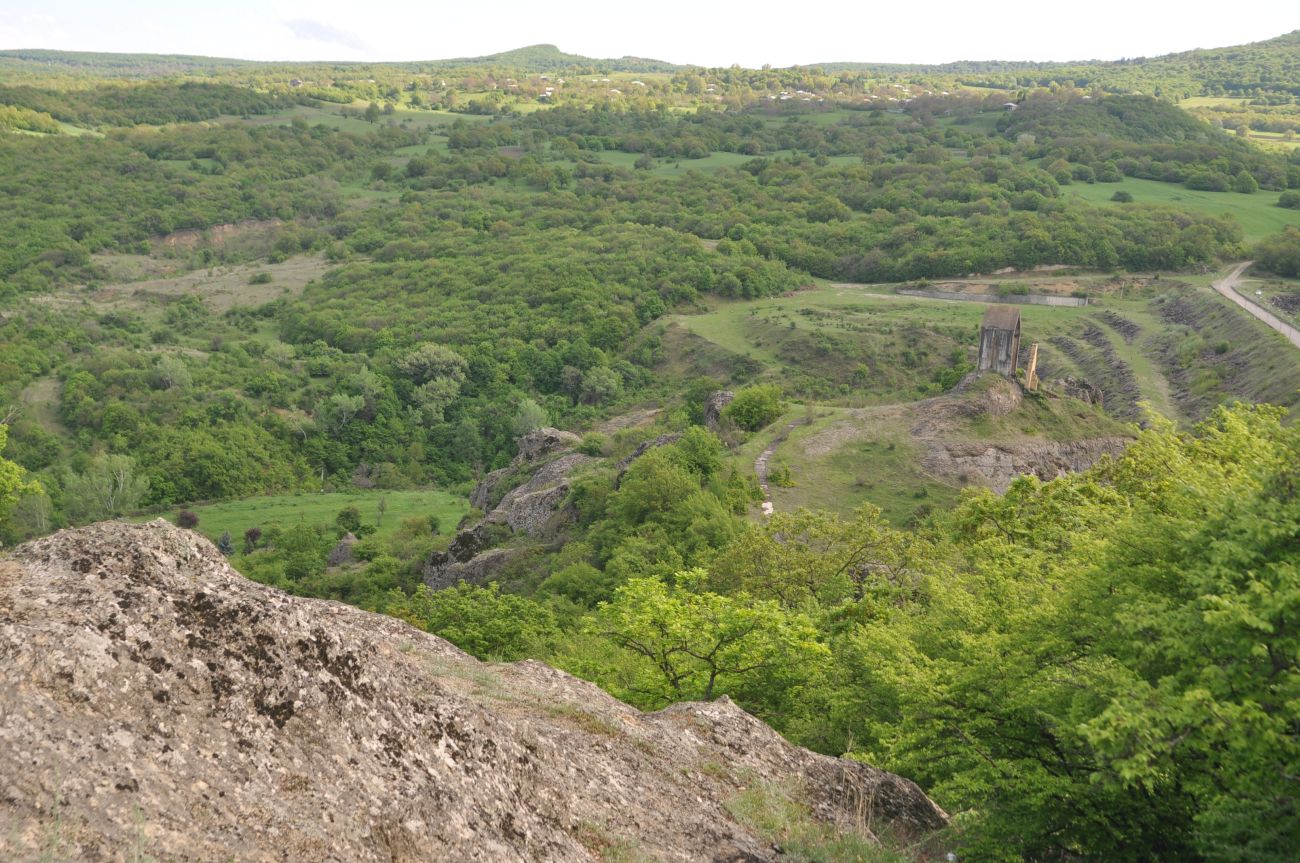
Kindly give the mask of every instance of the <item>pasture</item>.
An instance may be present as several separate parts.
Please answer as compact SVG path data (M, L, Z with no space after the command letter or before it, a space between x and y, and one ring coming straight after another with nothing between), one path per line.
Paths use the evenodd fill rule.
M1213 192L1190 190L1181 185L1137 178L1126 178L1120 183L1072 184L1065 187L1062 192L1102 206L1133 206L1110 201L1116 191L1124 191L1133 195L1133 203L1177 206L1197 210L1216 216L1227 214L1233 215L1242 226L1247 242L1256 242L1288 225L1300 225L1300 212L1277 207L1278 193L1263 190L1250 194L1231 192Z
M440 519L440 533L451 533L468 509L468 501L462 496L439 490L396 491L386 490L356 490L346 492L261 496L192 507L191 511L199 517L197 531L215 542L225 531L229 531L238 549L246 529L277 524L285 527L301 523L315 527L332 528L339 512L347 506L357 506L363 524L376 525L379 537L395 534L404 519L434 515ZM378 505L381 500L386 501L387 508L380 520ZM176 512L168 512L165 517L175 522ZM133 519L140 522L158 516L147 516Z

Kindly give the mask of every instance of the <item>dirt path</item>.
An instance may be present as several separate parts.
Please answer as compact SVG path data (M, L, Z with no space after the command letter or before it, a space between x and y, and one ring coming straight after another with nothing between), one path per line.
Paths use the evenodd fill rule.
M1294 346L1300 349L1300 331L1279 319L1274 315L1239 293L1236 289L1243 273L1254 261L1246 261L1237 265L1223 278L1212 283L1215 290L1276 331L1282 334Z
M760 506L765 517L773 514L774 510L768 479L768 463L778 446L785 441L791 432L797 427L808 423L807 419L801 418L789 422L783 429L764 449L755 460L754 468L764 499Z

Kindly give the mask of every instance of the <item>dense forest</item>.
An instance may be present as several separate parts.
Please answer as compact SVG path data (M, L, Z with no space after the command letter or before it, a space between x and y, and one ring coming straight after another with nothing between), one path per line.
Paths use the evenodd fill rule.
M954 816L953 840L966 860L1289 860L1299 839L1300 671L1293 622L1300 601L1300 433L1284 407L1249 403L1263 392L1294 405L1291 348L1218 297L1210 274L1249 257L1261 279L1255 295L1284 317L1300 310L1300 147L1265 146L1177 100L1190 96L1260 98L1278 109L1300 94L1294 34L1244 48L1075 67L995 63L912 68L848 64L786 70L703 69L562 54L554 45L438 64L254 64L192 57L0 52L0 538L6 544L108 517L167 515L195 527L199 506L321 493L438 490L470 511L460 526L426 512L383 525L387 497L374 513L347 506L322 521L259 521L218 546L242 574L300 595L340 600L396 616L489 660L545 659L644 709L727 695L795 742L911 776ZM750 469L763 442L818 420L818 410L900 424L900 405L965 401L955 417L986 438L1013 423L1053 445L1101 432L1130 442L1124 455L1050 481L1016 478L1001 495L961 478L948 501L909 489L907 519L867 502L846 513L799 508L762 516L767 486L802 479ZM984 287L1011 301L1029 293L1024 274L1064 273L1057 298L1103 302L1042 339L1044 364L1069 381L1070 396L1024 391L1017 381L970 380L978 332L902 295L1004 274ZM564 533L532 544L484 517L536 471L519 441L553 426L574 432ZM490 579L426 584L430 563L467 535L510 554ZM874 443L882 463L908 459L918 424ZM744 310L742 334L682 326L720 310ZM1008 419L967 407L1014 389L1019 412ZM805 300L816 291L859 291L831 311ZM721 389L735 400L714 417L705 400ZM1141 396L1166 395L1169 417Z

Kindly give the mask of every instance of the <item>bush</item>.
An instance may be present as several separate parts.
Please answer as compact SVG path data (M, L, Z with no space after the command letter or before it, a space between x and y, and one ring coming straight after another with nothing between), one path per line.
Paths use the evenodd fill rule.
M179 527L192 530L199 524L199 516L193 512L186 509L182 509L178 512L176 523Z
M1190 175L1185 182L1186 189L1220 192L1229 191L1232 187L1232 182L1227 175L1217 172L1205 171Z
M1282 193L1279 198L1277 204L1280 207L1291 209L1300 209L1300 191L1293 190L1289 190Z
M591 432L584 436L578 448L579 452L588 456L599 457L603 455L607 442L606 436L598 432Z
M1252 255L1259 269L1286 277L1300 277L1300 229L1288 225L1283 231L1264 240L1255 247Z
M1131 193L1121 190L1116 192L1111 196L1110 200L1114 202L1125 203L1131 203L1134 199Z
M249 283L251 285L260 285L272 283L272 277L271 273L263 271L255 274L250 278Z
M765 427L778 418L787 409L780 388L775 385L756 385L740 390L734 400L723 410L723 415L739 427L747 431L756 431Z

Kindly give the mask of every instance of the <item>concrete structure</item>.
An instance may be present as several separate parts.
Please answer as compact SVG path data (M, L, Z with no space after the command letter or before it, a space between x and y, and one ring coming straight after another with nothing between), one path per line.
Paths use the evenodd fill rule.
M1019 310L1007 305L991 305L987 310L981 322L979 356L977 367L979 371L989 370L1014 378L1017 367L1021 328L1021 318Z

